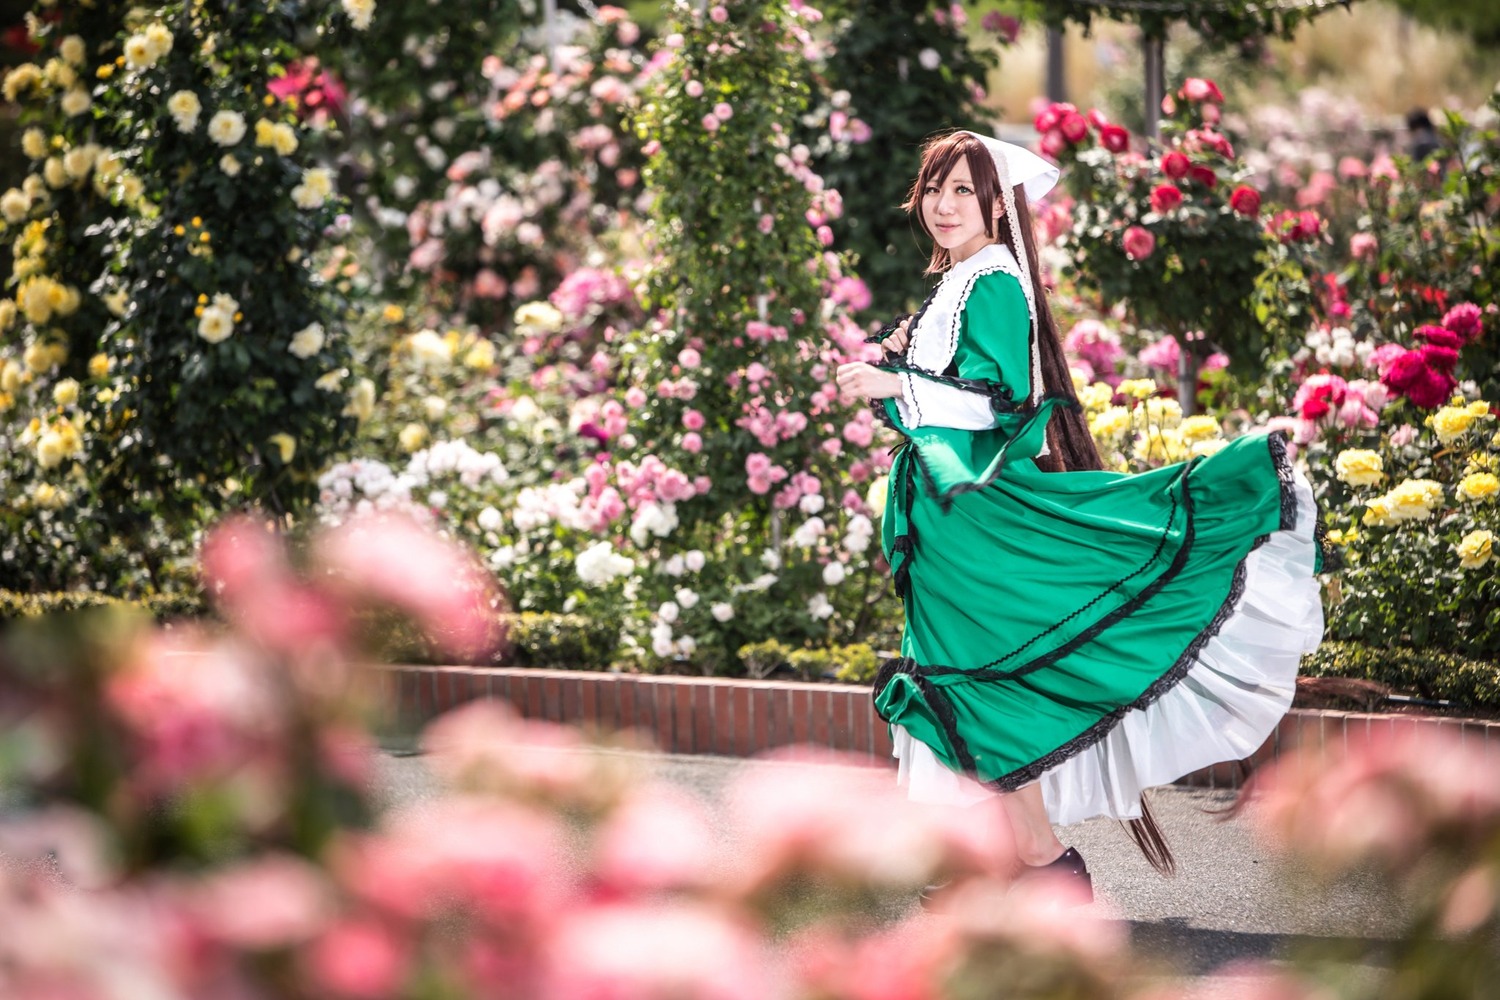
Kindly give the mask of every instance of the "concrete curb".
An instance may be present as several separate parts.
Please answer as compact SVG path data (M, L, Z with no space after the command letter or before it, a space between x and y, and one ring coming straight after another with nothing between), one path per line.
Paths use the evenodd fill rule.
M507 702L525 717L603 730L635 729L666 753L747 756L783 745L808 743L865 757L872 766L893 766L888 728L873 712L869 687L857 685L503 668L384 665L375 667L380 702L403 727L414 728L470 700L491 699ZM1178 784L1211 788L1238 788L1252 770L1295 748L1334 749L1398 731L1443 733L1484 749L1492 770L1500 777L1500 722L1439 717L1292 709L1268 739L1247 761L1216 764L1180 779Z

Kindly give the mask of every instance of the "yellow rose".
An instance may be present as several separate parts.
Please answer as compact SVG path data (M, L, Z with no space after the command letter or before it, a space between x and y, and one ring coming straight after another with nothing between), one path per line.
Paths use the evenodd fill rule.
M147 69L154 65L158 57L149 40L142 34L134 34L127 39L124 46L124 56L127 66L133 70L142 70Z
M1177 400L1165 397L1153 397L1145 400L1143 404L1131 412L1135 428L1155 430L1174 428L1182 421L1182 409Z
M557 332L561 327L564 318L558 309L546 301L533 301L524 304L517 309L514 315L515 325L545 332Z
M1155 394L1158 390L1157 383L1152 379L1127 379L1119 383L1118 392L1136 399L1145 399Z
M289 156L298 149L299 143L294 128L288 123L280 123L275 126L272 137L272 145L276 152L283 156Z
M1337 478L1350 485L1358 487L1369 486L1379 482L1384 478L1382 458L1375 451L1356 449L1350 449L1340 453L1335 460L1335 467Z
M59 51L62 58L70 64L76 67L82 67L86 59L86 49L84 41L80 36L71 35L63 38L59 45Z
M9 299L0 299L0 332L8 331L14 324L17 314L17 310L15 302Z
M53 430L49 430L41 435L36 448L36 459L40 467L45 470L49 470L59 465L67 457L67 449L62 435Z
M87 91L81 88L74 88L65 93L61 102L61 108L67 117L77 117L87 111L93 104Z
M1453 443L1466 434L1477 418L1466 405L1462 406L1445 406L1436 411L1429 420L1440 443L1446 445Z
M1209 415L1201 414L1189 417L1182 421L1179 427L1179 432L1185 441L1192 442L1202 441L1220 436L1222 432L1217 419Z
M1335 528L1328 530L1325 537L1329 543L1340 546L1348 546L1358 541L1360 536L1356 528L1351 527L1347 531Z
M408 452L413 452L417 450L426 442L428 434L427 429L423 425L415 423L409 423L401 430L398 440L402 449Z
M1441 484L1431 480L1405 480L1387 494L1390 504L1390 515L1395 521L1424 520L1430 517L1435 509L1443 501L1443 492Z
M54 156L48 158L43 165L42 176L49 187L59 189L67 185L70 179L67 171L61 158Z
M23 368L13 360L7 359L0 366L0 389L8 393L13 393L18 390L22 382Z
M183 132L192 132L196 127L202 108L201 101L193 91L182 90L176 92L168 99L167 106L174 119L176 127Z
M274 137L275 123L267 119L258 119L255 123L254 129L255 135L254 141L256 146L267 147L274 145Z
M445 367L451 362L453 355L452 345L433 330L425 329L411 335L407 340L413 359L419 366L440 369Z
M88 363L88 370L91 377L97 379L102 379L107 376L113 364L111 360L106 354L98 353L93 356Z
M1 88L6 101L14 103L19 100L22 95L30 91L42 82L42 72L35 64L26 63L12 69L7 75Z
M25 348L22 359L27 369L34 374L42 374L49 370L53 363L53 355L48 346L40 342L33 342Z
M1368 500L1363 518L1363 523L1370 526L1381 527L1388 526L1396 522L1392 516L1392 505L1388 495L1384 495Z
M48 154L49 148L45 134L39 128L29 128L22 135L22 151L30 158L34 160L43 160Z
M77 74L73 67L59 59L53 59L48 61L43 70L43 75L48 82L60 89L65 89L73 85L77 80Z
M289 434L282 432L270 436L268 441L278 449L280 460L283 465L291 463L296 451L296 440Z
M153 62L170 52L173 46L174 37L171 31L162 23L156 22L146 28L143 35L153 54Z
M1488 472L1476 472L1464 477L1458 484L1456 490L1458 496L1466 500L1481 501L1493 500L1500 489L1500 477Z
M362 378L355 385L349 396L349 401L344 411L344 415L353 415L362 423L367 421L373 416L376 400L376 392L374 382L367 378Z
M1456 546L1456 550L1460 557L1460 566L1465 569L1480 569L1489 562L1493 554L1494 534L1488 530L1476 530L1464 536Z
M1079 391L1079 398L1086 411L1093 412L1101 411L1110 405L1114 396L1114 388L1105 383L1101 382L1094 382Z
M464 365L471 369L483 371L492 367L495 362L495 349L489 340L479 340L469 349L463 360Z
M872 481L866 495L866 505L879 516L885 510L889 489L889 479L888 475L883 475Z
M1221 438L1212 438L1204 440L1196 441L1191 443L1190 454L1195 457L1208 457L1218 453L1228 446L1228 442Z
M1093 437L1100 442L1109 443L1121 440L1131 425L1130 412L1123 407L1114 406L1107 408L1091 417L1089 421L1089 428Z
M327 371L315 381L315 387L323 391L334 392L339 390L346 375L345 369Z
M1070 368L1069 372L1075 392L1082 392L1088 384L1088 380L1079 369Z
M382 318L389 323L400 323L405 317L405 311L400 305L394 304L387 304L382 311Z
M95 162L100 148L95 144L90 143L70 149L63 157L63 165L69 176L76 180L85 178Z
M30 211L31 205L31 198L24 192L15 188L10 188L0 199L0 214L7 223L14 224L22 222Z
M58 382L53 388L53 400L55 404L66 407L76 403L79 395L79 384L75 379L67 378Z
M356 30L363 31L369 28L372 18L376 0L341 0L342 6L352 25Z

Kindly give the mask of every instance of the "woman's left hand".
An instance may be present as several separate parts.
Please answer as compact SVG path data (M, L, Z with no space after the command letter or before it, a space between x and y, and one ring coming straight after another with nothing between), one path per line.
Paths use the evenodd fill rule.
M873 400L900 396L902 392L901 378L898 374L882 370L864 362L851 362L839 366L836 375L836 381L841 393Z

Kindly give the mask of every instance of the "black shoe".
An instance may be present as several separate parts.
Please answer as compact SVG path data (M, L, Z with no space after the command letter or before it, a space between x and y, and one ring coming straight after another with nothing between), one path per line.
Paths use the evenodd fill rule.
M1075 848L1069 847L1055 860L1045 865L1028 867L1017 881L1042 875L1059 876L1066 877L1083 890L1084 902L1093 902L1092 880L1083 857Z

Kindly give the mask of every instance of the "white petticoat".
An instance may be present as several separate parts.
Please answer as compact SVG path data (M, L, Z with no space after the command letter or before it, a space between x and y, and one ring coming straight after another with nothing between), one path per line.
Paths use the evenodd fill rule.
M1207 640L1183 679L1145 708L1129 711L1105 737L1039 777L1050 820L1063 826L1101 815L1121 819L1139 818L1141 793L1215 763L1246 758L1263 744L1290 706L1301 656L1316 649L1324 630L1318 579L1314 575L1316 510L1310 486L1300 473L1295 475L1296 523L1292 530L1276 531L1246 557L1243 594L1217 635ZM967 807L997 794L976 781L945 766L927 745L912 737L902 725L891 727L899 781L914 801Z

